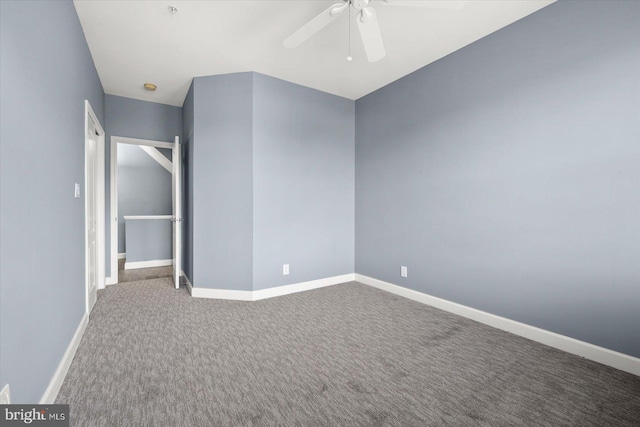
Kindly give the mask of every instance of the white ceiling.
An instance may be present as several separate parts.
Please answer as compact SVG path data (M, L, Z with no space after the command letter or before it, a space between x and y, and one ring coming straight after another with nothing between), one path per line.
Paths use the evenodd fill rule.
M354 21L351 27L351 54L354 59L348 63L349 18L344 14L297 49L286 49L282 44L284 39L326 8L341 0L229 0L199 1L159 0L153 1L73 0L105 92L114 95L178 106L182 105L193 77L248 71L254 71L351 99L357 99L550 4L554 0L469 0L461 10L446 10L420 7L386 6L379 0L372 0L371 5L376 8L387 54L380 62L368 63ZM158 85L157 92L145 91L142 86L147 81ZM174 16L167 10L171 4L179 10Z

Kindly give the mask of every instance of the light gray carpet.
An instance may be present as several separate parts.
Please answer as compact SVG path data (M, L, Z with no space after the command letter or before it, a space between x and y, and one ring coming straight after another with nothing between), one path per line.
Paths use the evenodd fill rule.
M640 378L361 284L351 283L255 302L222 301L191 298L184 288L173 290L170 278L121 284L101 291L86 331L56 402L70 404L72 426L274 426L473 426L639 426L640 414Z
M138 281L167 277L171 277L173 273L173 266L166 266L124 270L125 260L122 259L118 261L118 283Z

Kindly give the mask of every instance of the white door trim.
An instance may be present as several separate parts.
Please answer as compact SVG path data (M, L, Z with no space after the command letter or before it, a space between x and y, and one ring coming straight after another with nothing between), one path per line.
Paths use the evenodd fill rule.
M181 174L182 158L180 141L178 136L175 136L174 145L172 153L172 211L173 215L172 224L172 235L173 277L175 288L179 290L182 258L182 213Z
M134 145L173 149L175 143L171 142L141 139L117 136L111 136L110 141L110 214L109 220L111 225L110 230L110 240L111 244L110 253L110 276L107 280L107 284L112 285L118 283L118 261L119 257L118 250L118 203L117 184L118 180L117 173L117 147L119 143Z
M89 124L89 117L94 122L98 135L95 153L96 159L96 179L94 188L87 188L87 160L85 154L85 180L84 184L85 190L85 304L86 312L90 313L89 298L89 270L88 243L89 239L88 234L88 199L87 194L91 191L95 192L96 208L96 254L97 288L102 290L105 286L105 251L106 247L105 242L105 173L104 169L105 165L105 132L93 110L88 100L85 100L85 118L84 122L85 148L86 153L87 141L87 136Z
M118 261L119 257L118 252L118 221L117 214L118 210L117 201L117 140L112 136L110 139L110 210L109 221L111 226L110 229L110 276L107 280L107 284L112 285L118 283Z

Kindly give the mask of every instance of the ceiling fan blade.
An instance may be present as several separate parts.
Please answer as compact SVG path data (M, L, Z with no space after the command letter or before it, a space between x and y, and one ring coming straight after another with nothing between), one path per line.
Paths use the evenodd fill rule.
M421 7L432 8L436 9L459 10L463 8L469 0L382 0L382 5L398 6Z
M375 9L369 7L363 9L358 15L356 19L367 57L369 62L375 62L383 58L386 54L378 21Z
M348 9L349 3L338 3L331 6L299 29L286 39L284 40L283 45L288 48L296 48L316 33L332 22L338 16Z

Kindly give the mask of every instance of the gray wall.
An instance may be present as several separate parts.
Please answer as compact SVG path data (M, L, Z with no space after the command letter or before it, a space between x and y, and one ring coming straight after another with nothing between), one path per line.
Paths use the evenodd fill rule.
M105 95L105 131L107 135L106 152L107 165L106 169L107 179L106 183L107 187L106 194L110 194L109 166L110 162L110 136L116 136L173 142L174 137L182 135L182 108L178 107L138 100L112 95ZM106 264L106 275L110 277L110 237L111 221L107 221L106 230L107 259ZM110 208L110 199L106 201L106 218L111 219Z
M355 106L353 101L259 74L254 74L253 131L253 288L260 289L354 272L354 120ZM282 264L290 264L290 275L282 276Z
M12 403L35 403L40 400L85 312L84 183L84 99L89 100L100 122L104 125L104 94L72 2L29 1L15 2L1 1L0 6L0 266L0 387L7 383L11 386ZM81 183L83 197L74 198L74 183Z
M118 144L118 233L118 253L127 252L127 259L129 260L128 248L126 244L125 229L128 225L124 215L172 215L172 174L153 159L137 145ZM167 241L155 239L160 246L171 248L172 239L170 235Z
M184 138L188 140L187 204L189 208L186 243L189 253L185 258L195 287L237 290L255 290L349 273L354 270L354 103L355 102L255 73L234 74L195 78L183 108L185 127ZM291 265L290 276L282 276L282 266L285 262Z
M193 180L193 160L194 107L193 80L183 105L183 132L182 134L183 178L182 182L183 186L183 216L182 230L183 242L183 255L182 266L184 273L190 282L193 283Z
M567 2L553 4L356 102L356 268L357 272L638 357L640 353L640 190L640 2ZM400 265L408 266L408 279L400 278Z
M194 78L194 128L189 151L189 158L193 176L193 196L190 202L193 218L193 263L192 282L195 287L243 290L252 290L252 100L253 78L252 73L234 74Z
M126 235L128 244L126 262L137 262L159 260L168 260L172 259L172 222L168 219L128 219L126 226Z

